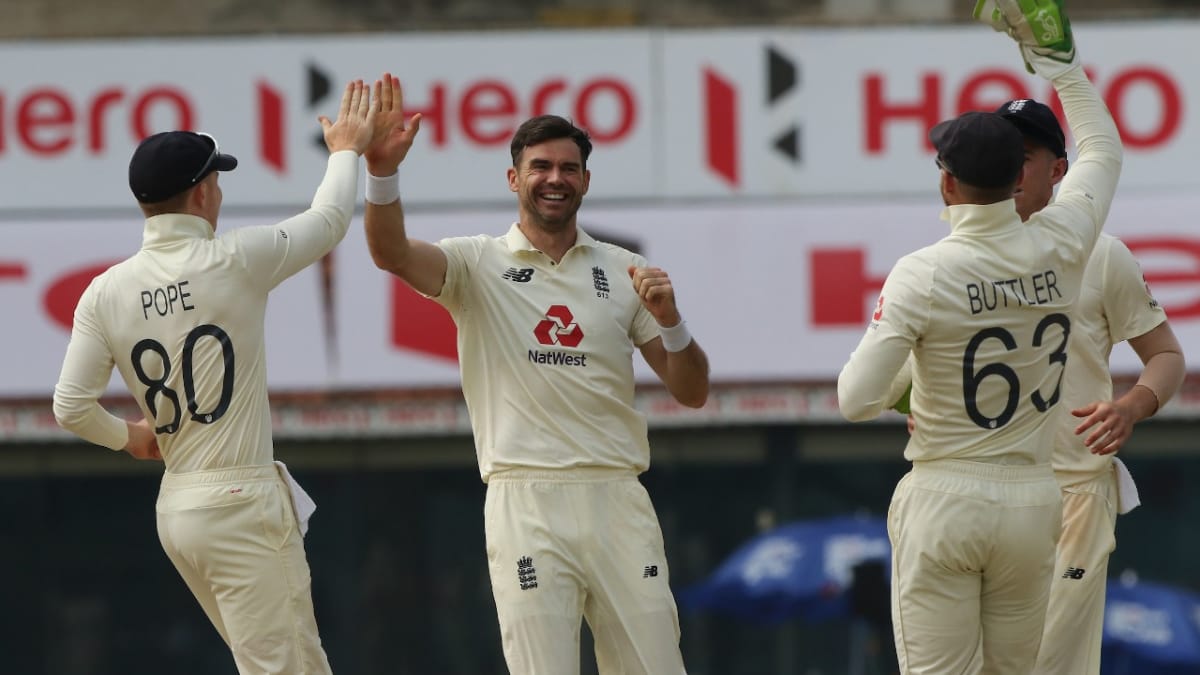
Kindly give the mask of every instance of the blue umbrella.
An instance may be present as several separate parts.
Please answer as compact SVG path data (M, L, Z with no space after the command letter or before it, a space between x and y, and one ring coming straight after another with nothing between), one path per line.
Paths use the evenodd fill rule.
M1102 674L1107 675L1193 675L1200 673L1200 595L1180 588L1148 582L1128 583L1116 580L1108 580L1102 652Z
M676 593L680 607L691 610L707 609L730 614L747 620L768 624L799 618L815 621L850 615L850 599L847 593L853 579L855 566L865 561L880 560L890 576L890 549L885 520L879 517L840 516L821 520L801 521L783 525L760 534L739 548L705 581Z

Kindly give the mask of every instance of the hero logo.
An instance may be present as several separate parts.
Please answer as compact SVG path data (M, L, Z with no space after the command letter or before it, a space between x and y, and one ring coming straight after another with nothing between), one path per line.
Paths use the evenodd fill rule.
M906 94L888 96L885 92L890 83L888 74L867 73L862 80L863 142L865 151L871 155L884 154L887 150L884 136L887 129L897 124L918 124L922 130L930 129L944 118L971 110L993 110L1008 100L1035 98L1049 104L1062 122L1064 118L1061 101L1049 84L1039 97L1029 90L1023 73L1009 69L984 69L969 74L958 90L947 90L944 75L934 72L921 73L916 82L906 81L897 87ZM1116 123L1126 148L1141 150L1159 149L1171 142L1181 132L1183 117L1183 88L1170 73L1155 67L1138 65L1118 69L1101 77L1090 69L1084 68L1090 79L1095 82ZM921 138L925 148L933 150L923 132Z
M703 72L703 96L708 113L705 136L705 158L708 168L733 188L740 187L742 180L739 158L740 154L738 107L739 92L735 83L714 69L706 68ZM797 90L799 83L799 64L769 45L764 52L767 84L766 111L778 109L785 103L788 95ZM791 122L773 132L771 147L793 164L799 165L802 159L801 146L801 128L799 122Z
M946 117L970 110L991 110L1011 99L1038 98L1048 103L1062 121L1062 103L1049 85L1035 97L1022 73L1011 69L982 69L969 74L960 87L952 89L945 82L951 78L937 72L920 73L914 81L892 82L901 79L888 73L866 72L861 80L862 144L867 155L887 154L886 132L898 126L914 125L925 131ZM1090 69L1086 70L1112 113L1127 149L1160 150L1178 138L1183 126L1183 86L1171 73L1159 67L1136 65L1117 69L1100 77ZM741 93L737 82L749 79L724 73L710 67L702 70L702 95L707 112L703 140L705 166L733 189L743 186L741 131L760 127L758 118L746 124L739 117ZM764 51L767 86L765 104L759 116L771 121L799 87L799 63L769 45ZM801 124L788 122L771 132L770 147L797 167L803 163ZM932 150L924 133L919 136L925 150Z
M816 248L809 252L811 323L818 328L838 328L861 326L869 316L878 322L882 317L882 297L874 304L863 301L880 293L886 276L869 273L866 263L867 253L864 248ZM1171 319L1177 321L1200 319L1200 294L1196 291L1200 278L1200 239L1177 237L1122 237L1122 241L1140 261L1145 283L1159 290L1158 301ZM875 317L872 307L879 312Z
M193 97L183 90L165 85L138 87L115 85L104 86L81 98L72 98L73 92L55 86L35 86L13 95L0 89L0 156L19 149L39 159L56 158L81 149L92 155L102 155L114 148L134 144L154 133L169 129L197 129L197 107ZM256 86L260 132L260 155L268 167L278 172L284 170L284 97L267 83L259 82Z
M114 144L109 134L122 127L128 132L127 141L135 142L164 128L192 129L196 117L194 104L184 91L170 86L152 85L142 88L128 88L117 85L105 86L83 99L71 98L76 92L49 86L35 86L14 95L0 89L0 154L19 148L38 158L53 158L81 148L94 155L102 154Z
M524 91L512 83L497 78L485 77L453 84L444 80L431 80L422 89L412 84L405 88L405 115L422 114L422 133L438 149L451 144L453 131L461 134L469 144L487 147L507 146L518 126L527 118L550 113L566 115L589 133L593 142L598 145L618 143L628 138L639 124L640 106L633 84L612 75L598 75L577 79L551 75ZM330 91L328 73L309 65L309 107L315 107Z
M538 323L534 330L534 334L540 344L550 346L555 345L573 348L580 344L584 336L581 328L574 320L573 313L564 305L553 305L547 311L543 320Z
M473 146L506 147L519 124L527 118L553 112L565 115L587 130L597 146L626 141L637 129L643 113L635 85L615 75L598 74L580 78L550 75L527 89L497 78L485 77L455 83L434 79L422 88L411 86L406 90L406 113L423 113L423 134L435 148L444 149L460 136ZM201 121L197 102L205 96L166 85L103 85L81 98L76 91L42 84L14 93L0 89L0 156L19 150L38 158L59 158L82 148L92 155L103 155L115 148L122 151L149 135L167 129L195 129ZM289 104L288 89L260 79L247 94L253 96L258 130L258 154L266 168L283 175L288 170ZM308 112L327 109L341 93L332 91L330 74L313 64L305 64L306 88L301 96ZM313 134L313 146L325 147L319 134Z

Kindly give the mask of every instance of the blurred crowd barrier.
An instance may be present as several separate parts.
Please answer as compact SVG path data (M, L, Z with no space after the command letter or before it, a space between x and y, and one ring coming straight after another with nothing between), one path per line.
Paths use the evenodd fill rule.
M142 0L0 0L0 39L24 39L144 36L222 35L227 34L491 29L496 28L634 26L675 26L849 23L893 23L967 20L974 5L971 0L713 0L296 0L286 3L248 2L237 0L167 0L155 4L151 12ZM1090 0L1071 4L1071 15L1076 18L1147 18L1200 13L1200 6L1193 0Z

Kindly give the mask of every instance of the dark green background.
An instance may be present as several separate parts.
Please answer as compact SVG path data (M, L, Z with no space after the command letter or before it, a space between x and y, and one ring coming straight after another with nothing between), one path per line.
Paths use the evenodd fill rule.
M468 438L281 444L277 453L320 505L307 538L318 622L335 672L341 675L414 673L480 675L504 672L483 546L482 509L484 494ZM156 468L92 446L0 446L0 571L8 582L0 615L0 672L23 675L235 675L232 659L160 549L155 530ZM765 523L854 512L885 514L893 486L908 468L901 456L903 428L880 424L857 427L779 427L656 432L654 466L643 477L661 517L675 588L697 582ZM1118 547L1110 570L1136 569L1142 578L1200 589L1194 563L1200 555L1194 524L1200 512L1200 456L1183 450L1194 427L1179 423L1145 424L1125 458L1138 481L1146 505L1118 521ZM765 628L715 616L684 613L682 645L691 675L845 674L851 649L849 622ZM595 672L589 654L582 673Z

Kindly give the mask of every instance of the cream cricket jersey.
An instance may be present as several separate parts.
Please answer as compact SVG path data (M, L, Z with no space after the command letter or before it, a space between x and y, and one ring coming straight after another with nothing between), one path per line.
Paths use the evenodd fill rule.
M141 251L94 278L76 307L71 338L54 398L55 413L63 426L86 440L117 450L127 443L125 423L98 405L115 365L146 417L156 425L157 439L169 473L269 464L273 458L264 337L264 318L269 290L329 252L344 237L355 208L358 157L352 150L331 154L326 173L309 210L276 225L240 228L216 236L211 225L202 218L176 213L147 218Z
M647 265L643 258L617 246L597 241L579 229L577 241L558 264L534 248L515 223L504 237L480 236L444 239L438 243L449 259L445 282L437 301L449 310L457 325L462 386L474 433L481 476L485 482L493 472L514 468L614 467L644 471L650 462L645 417L634 408L634 377L632 357L634 349L659 335L658 326L634 292L627 267Z
M868 330L838 377L839 405L844 415L854 421L875 417L892 404L888 392L911 351L913 358L911 407L916 423L904 456L913 461L947 458L1049 463L1054 432L1063 423L1062 385L1069 333L1078 331L1069 314L1079 295L1085 265L1108 212L1120 172L1121 148L1117 128L1079 66L1055 80L1079 151L1076 163L1060 187L1058 199L1022 225L1012 199L988 205L955 205L942 212L951 225L951 234L933 245L901 258L888 276Z
M1109 235L1101 235L1088 263L1079 299L1072 312L1073 336L1068 352L1067 369L1063 384L1063 407L1068 411L1098 400L1112 400L1113 392L1109 361L1112 345L1146 334L1168 319L1165 312L1151 294L1135 257L1120 240ZM1080 436L1073 432L1080 419L1069 416L1057 433L1053 463L1056 471L1071 482L1086 479L1111 470L1112 457L1093 455L1082 442L1087 434Z

